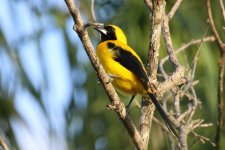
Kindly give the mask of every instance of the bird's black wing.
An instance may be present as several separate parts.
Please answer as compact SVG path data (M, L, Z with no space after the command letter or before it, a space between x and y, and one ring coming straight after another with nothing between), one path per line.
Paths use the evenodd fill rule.
M114 51L115 51L114 56L114 60L118 62L123 66L135 74L145 87L147 91L148 87L149 80L142 64L132 53L113 43L112 42L108 42L107 44L108 48ZM153 100L152 101L158 110L168 128L176 137L177 135L175 128L173 127L173 123L172 123L162 107L156 98L156 96L152 93L150 93L148 92L149 97Z
M112 42L108 42L107 44L108 48L113 50L114 51L114 60L118 62L123 66L135 74L138 78L143 84L147 88L146 82L147 84L149 80L143 65L132 53L113 43Z

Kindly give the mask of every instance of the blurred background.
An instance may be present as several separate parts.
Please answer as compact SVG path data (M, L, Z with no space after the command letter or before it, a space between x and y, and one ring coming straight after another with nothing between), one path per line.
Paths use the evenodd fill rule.
M126 150L133 149L134 146L126 131L114 112L107 110L106 106L109 102L108 98L99 82L83 48L76 34L73 30L73 21L63 0L0 0L0 135L6 142L12 150L20 149L25 150L89 150L93 149L98 150L108 149L115 150ZM127 34L129 44L132 46L146 63L150 32L149 25L149 11L143 1L131 0L96 0L95 5L95 11L98 22L118 24ZM202 43L200 49L200 54L195 77L200 81L196 87L197 95L202 103L198 109L194 118L203 118L206 123L214 123L213 127L198 129L196 132L210 138L213 142L216 134L217 104L217 84L219 52L217 46L213 43ZM173 43L175 48L180 47L183 43L212 34L207 23L207 17L206 4L205 0L184 0L170 24ZM160 128L154 122L152 131L149 149L166 149L170 148L168 139ZM195 45L178 55L182 64L187 67L191 64L199 46ZM85 22L91 21L90 12L90 0L85 0L79 1L75 0ZM192 149L214 149L209 143L202 143L191 134L188 139ZM221 27L222 21L219 6L217 1L213 1L213 11L216 24ZM131 114L137 124L139 115L138 110L133 103L131 110ZM90 35L94 46L96 46L98 39L98 35L89 28L89 35ZM162 42L160 54L160 58L166 56L165 46ZM171 8L175 0L168 0L166 7L168 11ZM168 73L173 71L170 64L166 64ZM127 102L129 98L121 95L121 99ZM223 134L222 144L225 149L225 137ZM186 103L182 103L183 111L187 108ZM135 101L140 102L141 97L137 97ZM156 117L160 116L156 113Z

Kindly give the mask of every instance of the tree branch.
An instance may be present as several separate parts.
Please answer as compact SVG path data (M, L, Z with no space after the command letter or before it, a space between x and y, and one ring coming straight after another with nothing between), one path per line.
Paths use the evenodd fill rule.
M221 139L223 124L223 109L224 105L223 100L223 91L224 75L224 70L225 58L225 54L223 51L220 55L219 67L219 71L218 80L219 78L218 85L218 105L217 103L218 111L217 126L216 143L217 149L220 150L221 148Z
M215 37L213 36L209 36L204 38L192 40L189 42L184 44L180 47L175 50L175 54L177 54L187 49L188 47L199 44L203 42L213 42L215 41ZM162 66L169 58L169 56L167 56L163 58L160 60L160 66Z
M168 14L169 15L167 15L169 20L172 19L172 18L179 7L182 1L183 0L177 0L173 6Z
M213 143L210 139L200 135L193 131L192 132L194 135L196 137L201 141L204 143L206 142L204 141L209 142L214 148L216 146L215 143Z
M223 2L223 0L219 0L221 10L224 22L225 24L225 10Z
M216 39L217 44L219 47L221 51L225 51L225 47L219 35L219 33L218 33L216 28L215 25L213 18L212 13L211 7L210 0L207 0L207 8L209 21L211 28Z
M167 80L163 83L160 85L159 86L158 91L162 94L166 91L171 88L171 84L172 86L179 85L185 82L185 79L180 80L180 76L179 73L178 73L171 75L174 77L169 80ZM203 42L211 42L215 41L215 37L213 36L209 36L204 38L193 40L187 43L182 45L182 46L175 50L175 54L177 54L185 50L189 47L193 45L199 44ZM167 79L168 78L166 73L165 72L163 68L163 66L168 59L169 61L169 56L167 56L163 58L160 61L159 68L163 75L165 79Z
M2 148L4 150L9 150L8 146L7 145L0 136L0 150Z
M147 0L146 3L151 11L152 9L151 28L150 43L149 47L147 71L150 76L151 83L153 83L157 82L157 78L158 60L160 43L161 27L162 18L165 7L165 0L152 0L151 2ZM149 98L143 98L140 112L140 133L142 136L143 141L145 150L149 149L148 148L148 146L150 131L155 107L149 100Z
M147 150L148 148L149 139L151 126L152 126L152 120L154 113L155 107L153 103L150 103L149 98L147 97L143 97L143 99L141 103L140 116L140 133L143 141L144 147L145 149L143 150Z
M165 42L167 50L167 52L169 56L170 60L173 64L175 69L179 67L181 67L178 62L178 60L174 52L174 48L173 47L170 33L169 26L169 21L167 16L165 14L164 17L162 26L163 38Z
M166 45L168 56L173 65L175 69L175 72L168 78L165 72L163 70L162 73L163 73L166 80L159 86L159 91L161 92L170 89L174 90L171 88L175 86L175 85L179 85L185 83L186 81L184 77L184 73L185 71L184 67L182 67L179 63L175 53L174 54L174 49L172 43L171 37L170 34L169 25L169 21L168 16L164 13L162 27L163 38ZM161 69L162 71L162 67L160 67ZM173 96L175 94L174 92Z
M94 49L87 32L85 28L86 26L83 22L80 14L73 0L65 0L65 1L70 12L73 18L74 22L75 23L74 28L79 37L88 56L91 62L91 63L95 70L99 79L99 80L102 84L111 102L112 103L111 108L116 111L119 118L120 118L127 130L134 143L138 150L139 149L143 149L143 145L141 136L136 128L134 123L131 119L126 112L125 106L124 105L120 100L117 94L112 85L108 76L105 72L103 68L95 54Z
M153 7L151 25L152 23L151 28L150 43L148 57L148 62L147 71L150 76L150 79L154 81L153 82L157 80L156 78L157 78L158 60L160 43L161 27L162 22L163 18L163 14L165 9L165 4L166 4L165 0L153 0Z
M194 60L193 72L190 73L189 78L185 78L184 74L185 72L185 68L181 65L180 64L176 56L176 52L174 50L171 38L169 27L169 19L171 19L179 6L181 2L181 0L177 0L168 15L166 15L164 11L164 13L162 25L162 29L163 37L167 50L168 55L165 59L161 61L159 68L162 73L165 80L165 81L159 84L158 87L157 91L161 94L166 91L171 90L172 94L174 98L174 107L176 119L174 119L172 115L169 115L175 126L179 128L180 133L179 134L179 142L177 146L179 149L186 150L188 149L188 146L187 141L188 135L194 128L199 127L200 127L201 122L198 124L193 124L196 122L192 120L192 119L198 104L197 96L192 83L193 83L194 77L195 68L197 61ZM188 110L182 113L180 109L180 103L183 91L177 86L186 83L186 89L187 87L186 93L188 89L192 92L190 94L192 98L192 100L188 106ZM170 76L167 75L163 68L163 63L168 59L169 59L173 65L173 66L175 70ZM200 40L192 41L180 48L179 51L182 51L193 44L202 43L203 39ZM214 40L212 36L207 38L202 38L206 41L209 41ZM188 115L189 115L187 121L183 118ZM197 52L196 57L198 53L199 52Z
M209 22L213 33L216 39L216 42L219 48L220 52L219 67L218 84L218 103L217 105L218 109L217 126L217 131L215 141L216 139L216 146L217 150L221 150L221 139L223 123L223 105L224 107L223 98L223 91L224 75L225 57L225 45L221 39L219 34L216 28L213 17L212 12L210 1L211 0L207 0L207 7ZM225 15L223 3L224 2L220 1L220 5L223 17L225 23Z
M96 18L94 8L95 0L91 0L91 13L92 19L95 23L96 22Z
M152 0L144 0L145 3L148 7L150 11L152 11L152 7L153 3L152 5Z
M182 51L188 47L195 44L200 43L205 40L206 41L211 41L216 40L212 37L203 38L203 40L196 40L192 41L181 47L175 53L172 43L169 27L169 21L174 15L180 4L183 0L177 0L167 16L165 13L165 0L145 0L146 4L149 8L152 13L151 24L151 30L149 50L148 57L148 64L147 71L150 76L151 83L156 84L156 94L162 94L166 91L171 90L173 95L176 99L174 103L175 111L175 119L171 113L166 112L171 120L180 131L179 146L180 149L188 149L187 140L188 135L194 128L201 127L203 121L192 120L196 108L198 103L198 99L194 90L194 71L190 73L190 78L186 79L184 75L185 70L183 66L180 65L176 56L176 53ZM78 35L89 58L93 67L95 70L99 79L103 86L112 104L107 107L115 111L123 123L134 143L137 149L144 150L148 149L149 136L153 118L154 111L155 107L147 98L143 98L140 111L140 133L136 128L135 124L127 113L124 104L120 100L117 94L112 85L108 76L99 62L87 32L86 27L90 25L84 24L77 8L73 0L65 0L69 10L74 20L74 29ZM166 81L159 83L157 80L158 58L159 54L160 40L161 30L162 30L164 42L165 42L167 50L169 56L165 60L169 59L172 63L175 69L172 75L168 76L164 70L163 71L163 66L159 66L165 80ZM183 95L189 95L191 100L188 106L188 110L182 113L180 109L180 100ZM177 86L186 82L187 83L186 87L186 91L181 92L180 88ZM92 16L94 19L94 0L92 0L91 6ZM187 114L188 116L188 121L185 121ZM224 66L224 58L222 62ZM164 110L167 110L166 106Z

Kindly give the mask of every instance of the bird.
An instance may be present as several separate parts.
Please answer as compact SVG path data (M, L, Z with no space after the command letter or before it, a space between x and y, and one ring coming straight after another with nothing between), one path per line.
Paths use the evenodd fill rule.
M150 87L150 82L145 68L140 58L136 52L127 44L127 40L126 36L120 27L111 24L107 25L102 24L94 25L94 29L100 33L100 41L97 45L96 50L96 54L99 60L106 72L109 76L112 84L115 88L118 91L132 96L127 106L129 108L135 96L135 95L139 94L144 95L148 95L151 100L157 109L162 118L170 131L177 137L178 136L173 123L172 122L157 99L155 94L152 91Z

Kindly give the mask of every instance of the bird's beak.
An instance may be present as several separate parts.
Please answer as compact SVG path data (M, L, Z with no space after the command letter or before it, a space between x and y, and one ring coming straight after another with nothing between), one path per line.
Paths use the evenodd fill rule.
M106 35L107 33L106 28L105 30L103 23L102 25L98 25L94 26L94 29L100 33Z

